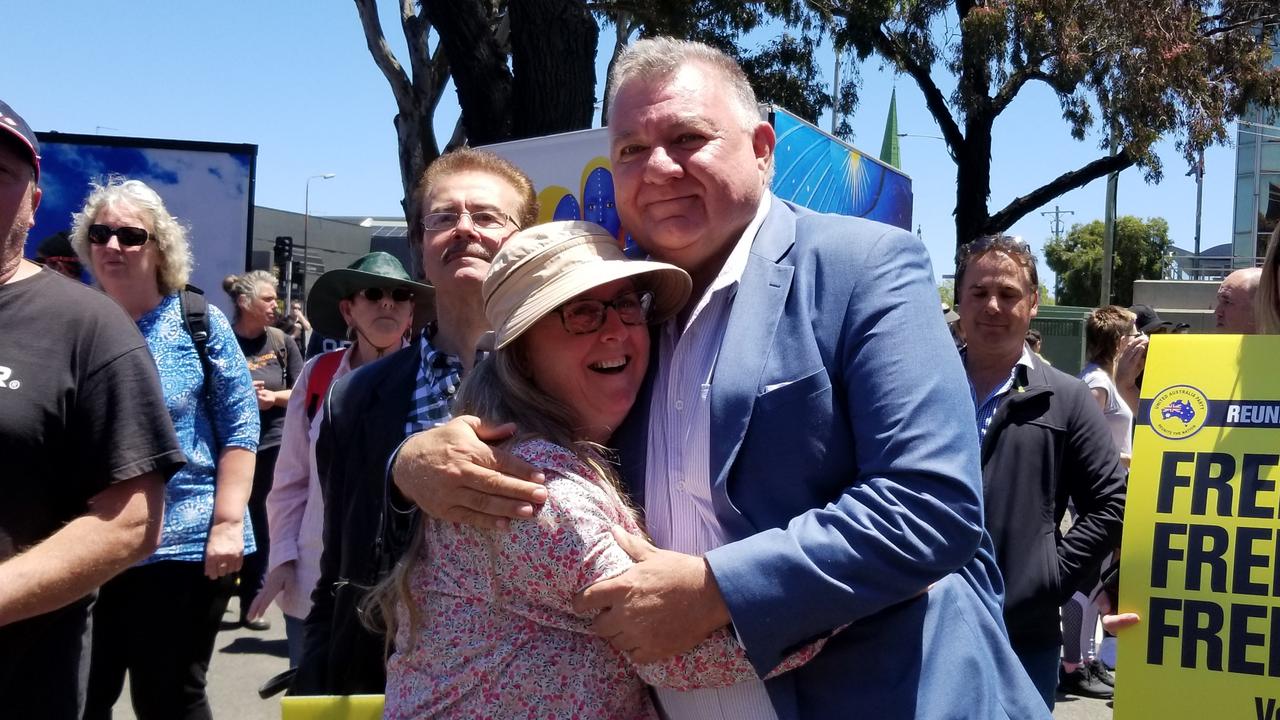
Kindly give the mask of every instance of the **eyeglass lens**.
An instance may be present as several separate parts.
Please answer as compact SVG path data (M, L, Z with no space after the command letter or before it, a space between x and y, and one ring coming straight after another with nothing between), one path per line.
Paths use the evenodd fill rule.
M145 243L149 237L148 231L142 228L123 226L115 228L100 224L94 224L89 227L87 234L90 242L96 244L106 244L114 234L121 246L139 246Z
M618 314L621 321L628 325L640 325L648 322L652 308L653 296L650 291L625 293L610 301L587 299L571 301L562 306L559 310L565 330L572 334L587 334L597 331L604 323L608 308L612 307Z
M496 229L504 227L510 222L510 217L501 212L483 210L474 212L442 212L426 214L423 219L423 225L425 229L435 231L455 228L463 215L468 216L475 227L486 229Z
M410 302L414 297L414 292L408 288L402 287L397 287L390 290L390 296L393 301L397 303ZM367 288L362 291L363 296L370 302L380 302L387 293L383 289L374 287L375 288Z

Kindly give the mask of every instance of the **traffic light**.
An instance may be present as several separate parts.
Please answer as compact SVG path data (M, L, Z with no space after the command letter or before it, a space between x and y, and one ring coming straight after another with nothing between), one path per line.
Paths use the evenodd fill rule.
M288 263L292 260L293 254L293 240L291 236L276 236L273 250L275 263L281 270L282 275Z

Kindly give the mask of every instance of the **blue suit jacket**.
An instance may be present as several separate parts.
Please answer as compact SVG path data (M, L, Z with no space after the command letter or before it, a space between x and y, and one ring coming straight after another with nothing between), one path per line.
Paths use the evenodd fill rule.
M1010 649L1001 618L1001 582L983 522L979 446L966 376L943 321L927 252L911 233L862 219L811 213L775 199L755 242L732 308L711 387L711 473L717 518L735 541L706 554L751 662L763 677L791 651L850 622L809 665L767 682L779 718L1049 718L1050 714ZM649 387L615 437L632 496L643 501Z

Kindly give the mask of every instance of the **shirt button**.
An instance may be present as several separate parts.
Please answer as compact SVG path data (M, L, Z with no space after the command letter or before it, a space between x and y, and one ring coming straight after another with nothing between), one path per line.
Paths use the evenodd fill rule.
M684 481L680 481L676 484L678 491L682 492L686 492L686 485Z
M682 400L677 400L675 403L675 407L677 411L683 411L684 407L684 404Z

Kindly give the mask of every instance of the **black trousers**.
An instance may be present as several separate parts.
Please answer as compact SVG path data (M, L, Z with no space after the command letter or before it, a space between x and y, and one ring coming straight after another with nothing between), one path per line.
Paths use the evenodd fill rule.
M274 468L279 452L279 444L268 448L261 448L257 451L252 488L248 506L257 551L245 556L239 576L239 584L236 594L240 600L240 613L242 618L253 600L263 587L269 555L269 527L265 505L266 499L273 485Z
M109 719L122 690L126 670L129 674L132 705L139 720L211 720L212 716L205 690L207 672L219 626L230 596L232 581L228 578L213 581L204 576L204 562L164 561L129 569L103 586L94 609L92 650L85 720Z

